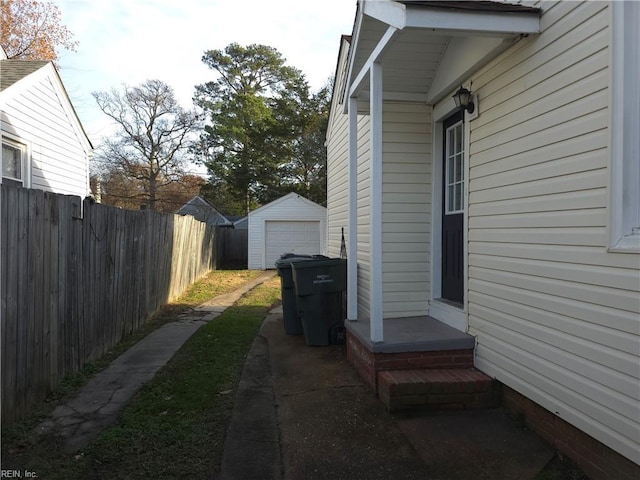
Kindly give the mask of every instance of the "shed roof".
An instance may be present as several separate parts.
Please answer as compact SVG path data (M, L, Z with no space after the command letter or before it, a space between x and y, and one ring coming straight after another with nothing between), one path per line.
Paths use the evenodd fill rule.
M326 208L300 195L295 192L291 192L271 202L261 206L254 210L249 212L248 216L252 216L258 212L271 208L283 202L290 201L288 200L296 199L310 207L318 209L326 210Z

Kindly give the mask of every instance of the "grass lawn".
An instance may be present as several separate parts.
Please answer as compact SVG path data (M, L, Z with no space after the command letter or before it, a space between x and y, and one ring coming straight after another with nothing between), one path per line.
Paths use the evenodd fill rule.
M46 479L66 479L211 478L219 467L225 433L232 409L235 390L247 352L265 315L280 300L279 279L275 277L247 294L219 317L196 332L173 358L132 400L123 412L119 422L102 433L98 439L76 455L62 455L54 439L36 439L30 432L38 419L30 418L3 432L3 468L29 470ZM159 312L138 339L150 330L170 321L186 308L195 306L215 295L233 290L261 272L236 272L216 271L190 288L180 299ZM112 360L134 342L133 338L109 354ZM104 366L108 365L110 359L103 359ZM94 366L92 371L99 370L101 366Z

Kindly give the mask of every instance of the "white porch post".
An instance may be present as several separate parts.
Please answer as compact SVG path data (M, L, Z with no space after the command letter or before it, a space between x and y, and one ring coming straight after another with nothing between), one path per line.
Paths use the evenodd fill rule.
M348 129L349 135L348 174L348 239L347 274L347 320L357 320L358 316L358 308L357 255L357 165L358 159L357 138L358 134L357 123L357 97L350 97L348 103Z
M370 71L370 210L370 340L375 343L383 341L382 255L382 76L383 68L380 63L373 62Z

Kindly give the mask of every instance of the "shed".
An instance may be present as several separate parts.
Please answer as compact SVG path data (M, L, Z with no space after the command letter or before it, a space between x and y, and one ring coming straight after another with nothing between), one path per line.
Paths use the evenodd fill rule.
M275 262L283 253L312 254L321 254L325 252L326 246L326 208L319 205L297 194L292 192L249 213L248 218L249 239L248 244L248 269L267 269L275 267Z

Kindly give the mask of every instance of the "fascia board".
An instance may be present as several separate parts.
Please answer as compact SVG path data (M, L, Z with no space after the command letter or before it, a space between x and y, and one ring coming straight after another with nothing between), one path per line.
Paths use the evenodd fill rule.
M248 213L248 217L254 216L255 214L284 202L292 198L298 197L299 200L306 204L315 208L319 211L326 211L326 208L314 202L295 192L291 192L271 202L261 206L254 210Z
M47 65L51 72L51 75L54 80L54 85L60 98L64 100L61 103L79 139L83 145L86 152L88 154L94 149L75 110L62 81L52 62Z
M389 41L396 31L403 29L406 23L406 5L391 1L363 1L359 3L359 10L354 28L353 38L350 50L349 66L346 87L347 97L351 95L357 88L352 88L352 84L359 85L368 73L372 62L371 59L377 60L389 43ZM388 25L389 27L374 51L362 68L359 72L354 72L353 67L355 56L357 49L364 15L380 21ZM343 98L343 113L347 114L348 108L348 101ZM352 82L355 76L356 80ZM387 35L391 32L391 36Z
M346 86L345 91L345 96L348 97L349 88L352 78L356 52L360 37L362 25L363 11L363 2L359 1L354 25L351 44L349 48L349 57L347 61L347 73L345 83ZM343 103L343 113L347 114L348 104L347 98L343 98L342 105Z
M478 34L505 35L528 34L535 34L540 32L539 15L530 13L509 13L474 11L456 12L408 6L406 14L406 27L433 29L439 31L459 32L471 35Z
M407 9L404 4L392 1L365 1L363 7L363 13L368 16L398 29L403 29L407 23Z
M380 58L391 44L394 39L398 29L390 25L372 52L355 79L349 89L349 97L354 96L360 88L362 84L369 74L370 69L374 63L378 62Z

